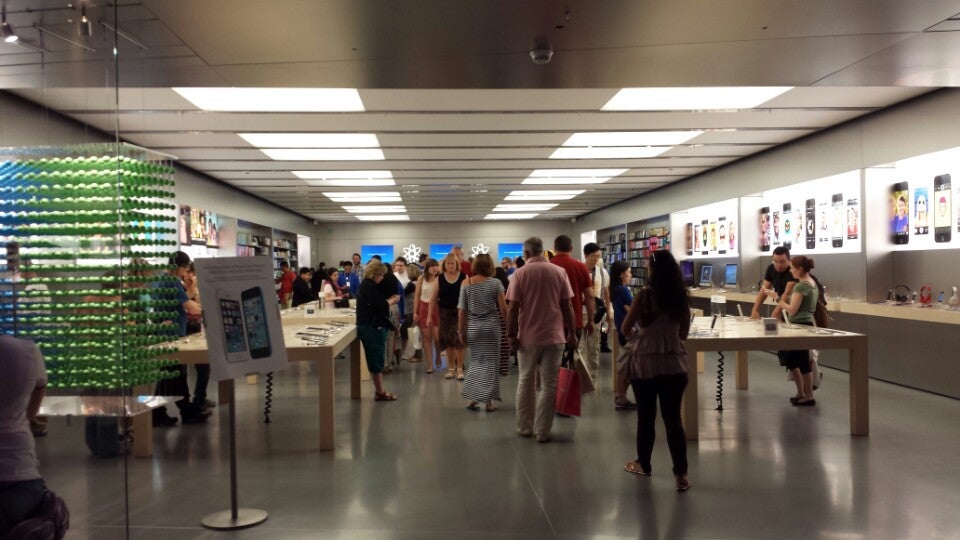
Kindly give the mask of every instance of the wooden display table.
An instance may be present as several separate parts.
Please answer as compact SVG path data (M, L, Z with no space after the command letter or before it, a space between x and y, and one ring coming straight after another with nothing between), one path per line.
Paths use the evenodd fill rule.
M736 351L736 376L738 389L748 389L748 350L841 349L847 349L849 353L849 385L850 435L869 435L868 344L866 335L834 330L816 330L811 327L796 325L779 325L778 334L768 335L764 333L761 321L728 317L718 320L712 335L695 335L695 331L708 331L711 323L711 317L697 317L685 343L687 351L691 358L705 351ZM687 438L691 440L698 440L699 401L697 369L691 367L688 371L689 379L682 411Z
M326 322L334 322L354 325L356 321L356 315L355 308L335 308L329 302L324 309L319 309L319 301L314 301L292 308L281 311L281 319L284 325L289 324L314 324ZM365 362L365 352L361 350L361 380L370 382L371 378ZM351 306L355 306L356 300L350 300ZM313 315L308 315L308 310L315 310Z
M873 303L863 301L842 300L829 302L829 311L856 315L891 318L943 324L951 324L960 325L960 311L935 306L923 307L919 303L908 305L897 305L891 302Z
M350 346L351 399L361 399L361 367L364 363L361 359L361 347L355 325L344 326L339 333L332 334L325 345L318 345L305 342L296 336L297 332L305 332L309 326L323 326L323 321L315 318L306 323L284 319L283 324L284 339L289 362L316 362L318 374L319 396L319 450L334 450L335 438L335 417L334 413L335 397L334 379L335 375L334 363L336 356ZM195 337L188 342L180 342L176 345L179 349L178 357L181 363L189 364L208 363L206 340Z

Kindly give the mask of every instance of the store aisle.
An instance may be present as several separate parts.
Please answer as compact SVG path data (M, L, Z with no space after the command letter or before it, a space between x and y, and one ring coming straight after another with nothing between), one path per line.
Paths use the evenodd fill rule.
M872 436L855 439L848 435L846 373L828 370L815 408L797 409L786 401L793 388L771 354L751 354L751 390L738 392L728 376L723 415L713 412L714 364L701 379L701 440L689 446L691 492L675 494L662 427L654 453L654 476L640 479L622 471L623 463L634 456L635 414L614 412L607 370L602 377L602 395L586 395L582 418L556 420L553 443L541 444L514 435L513 396L516 374L502 381L504 400L498 412L468 411L458 395L459 383L423 373L423 364L403 364L400 371L384 377L388 389L401 395L399 402L374 403L371 387L365 385L363 401L350 401L346 361L337 364L337 451L316 452L316 384L310 365L300 364L276 377L272 423L262 423L263 386L239 386L240 505L268 510L271 518L260 527L231 533L206 531L199 524L204 514L229 508L225 428L226 410L218 408L209 424L156 429L153 460L128 459L131 538L188 540L196 538L289 539L344 538L423 539L560 538L778 538L934 539L960 537L960 470L956 458L960 440L960 402L872 381ZM38 440L43 476L70 505L73 526L69 538L124 538L123 461L91 458L83 445L83 421L51 419L48 438Z

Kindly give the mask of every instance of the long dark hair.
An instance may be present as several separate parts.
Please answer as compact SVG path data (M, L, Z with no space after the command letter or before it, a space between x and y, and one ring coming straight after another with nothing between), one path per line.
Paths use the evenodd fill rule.
M669 251L656 251L649 257L650 273L650 287L652 298L656 311L669 315L673 319L681 321L689 319L689 294L685 285L681 271L675 259Z
M324 273L323 280L330 284L333 287L334 291L339 291L339 285L332 278L333 273L339 273L339 269L335 267L331 267L326 271Z
M610 298L613 299L615 292L622 284L621 276L630 266L628 262L623 260L617 260L611 265L610 274L610 280L608 285Z

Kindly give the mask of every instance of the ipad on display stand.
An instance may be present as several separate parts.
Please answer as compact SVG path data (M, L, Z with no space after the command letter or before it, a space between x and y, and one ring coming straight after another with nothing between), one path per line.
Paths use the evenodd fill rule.
M712 275L713 265L709 263L701 264L698 286L702 288L713 288L713 284Z
M687 287L695 287L694 276L694 262L691 260L682 260L681 263L682 274L684 283Z
M738 275L738 263L731 263L726 265L725 269L724 284L724 288L729 289L737 289Z

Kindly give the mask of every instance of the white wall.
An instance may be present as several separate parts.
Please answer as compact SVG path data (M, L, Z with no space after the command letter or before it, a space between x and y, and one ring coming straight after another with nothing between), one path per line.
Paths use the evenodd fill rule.
M361 244L394 244L395 256L402 256L403 248L413 243L427 251L431 243L463 243L465 252L469 255L470 247L480 242L492 247L494 253L498 243L521 242L531 236L540 236L547 247L551 247L555 237L561 234L571 234L569 221L541 221L492 222L419 222L397 223L322 223L315 229L319 246L317 261L324 261L330 265L349 258L355 252L359 252Z

